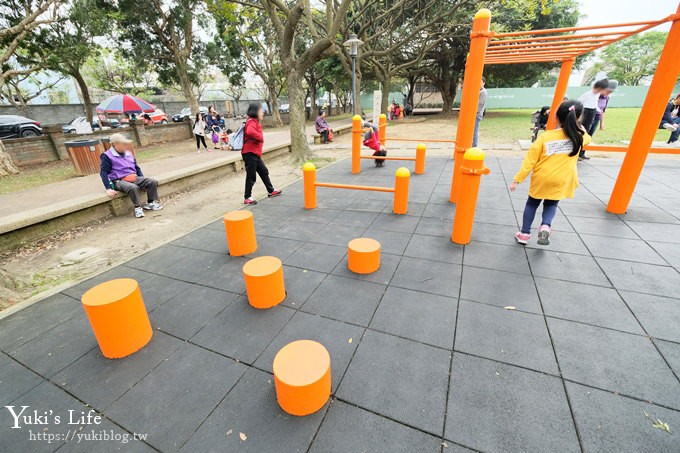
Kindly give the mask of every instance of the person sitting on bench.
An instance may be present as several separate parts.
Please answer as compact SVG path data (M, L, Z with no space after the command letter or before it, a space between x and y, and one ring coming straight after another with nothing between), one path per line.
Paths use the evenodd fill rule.
M108 196L112 198L116 196L119 191L128 194L134 206L134 214L137 219L145 216L143 210L157 211L163 209L158 200L157 180L144 176L131 150L132 141L122 134L116 133L110 136L111 147L100 156L100 175ZM148 202L142 206L140 190L146 190Z
M668 103L661 121L660 127L671 131L671 134L667 143L672 146L676 147L680 147L680 141L678 140L680 136L680 94L678 94Z
M332 141L330 137L331 131L330 127L326 119L326 112L321 109L315 123L317 133L320 135L322 144L326 144Z

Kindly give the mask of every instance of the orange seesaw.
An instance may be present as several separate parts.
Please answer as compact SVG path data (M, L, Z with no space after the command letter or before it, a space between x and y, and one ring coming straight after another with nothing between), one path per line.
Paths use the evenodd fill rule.
M360 116L354 115L352 122L352 174L359 174L361 171L361 159L383 160L404 161L411 161L415 162L414 174L422 174L425 172L426 146L423 144L418 144L416 148L416 157L393 157L383 156L361 155L362 135L367 129L362 129L362 121ZM381 128L379 131L380 142L384 145L384 138L385 122L384 115L381 115L380 120Z
M394 193L393 213L402 215L407 213L408 209L408 200L410 177L409 169L402 167L396 170L394 187L382 187L316 182L316 167L312 162L306 162L303 167L304 195L304 205L305 209L315 209L317 206L317 187L336 188L340 189L359 190Z

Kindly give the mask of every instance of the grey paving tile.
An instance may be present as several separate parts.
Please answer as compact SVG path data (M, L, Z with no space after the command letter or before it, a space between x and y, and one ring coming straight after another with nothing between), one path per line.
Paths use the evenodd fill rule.
M194 285L179 294L160 307L152 311L149 316L153 327L185 340L190 338L224 309L239 297L235 294L206 287Z
M496 362L455 353L453 359L445 437L480 451L543 451L576 452L580 449L563 386L558 378Z
M501 307L514 306L520 310L535 313L542 313L534 282L532 276L493 270L465 267L463 273L461 299L490 304Z
M526 248L545 249L556 252L570 253L584 255L591 255L578 234L572 232L560 231L555 228L552 233L549 246L542 246L537 243L537 234L538 230L536 227L532 232L532 239Z
M147 311L150 311L157 307L161 306L178 294L192 287L192 284L159 275L153 275L139 283L139 285Z
M286 291L286 297L282 303L285 306L296 309L301 307L322 281L326 278L326 274L309 270L284 265L284 276Z
M650 242L649 245L671 265L677 269L680 269L680 244L667 243L663 242Z
M678 445L676 435L653 427L654 420L659 419L671 426L680 426L680 412L670 410L607 392L567 382L567 390L583 446L585 451L656 452L675 452Z
M535 278L536 283L544 310L546 315L639 334L644 333L633 315L618 294L614 289L549 279Z
M630 206L625 215L621 216L627 221L652 222L656 223L679 224L680 220L671 214L663 210L656 207L646 207Z
M258 368L272 372L273 361L277 353L286 345L294 341L305 339L317 341L323 345L329 352L331 359L332 387L336 390L361 339L364 329L360 327L302 312L297 312L260 356L254 364Z
M524 274L530 274L529 267L525 252L522 247L514 245L508 246L474 241L465 247L464 262L465 266L473 266Z
M402 233L413 233L418 225L420 218L415 216L387 214L383 213L376 217L371 225L372 228Z
M567 202L562 201L559 205L559 209L567 216L570 217L575 216L595 218L606 219L617 219L616 215L607 212L605 204L601 203L591 203Z
M421 217L415 232L418 234L450 238L452 233L452 220L427 217ZM477 225L475 224L474 229Z
M634 291L670 297L678 296L680 287L680 273L672 267L667 267L648 264L621 261L599 258L597 260L613 284L616 289Z
M486 209L478 208L475 212L475 222L490 223L488 224L506 225L513 228L517 228L517 220L513 211L498 209Z
M98 347L96 340L84 311L52 329L41 334L9 352L11 356L37 373L49 378L92 349Z
M134 432L148 433L148 443L161 450L177 450L183 445L242 375L246 371L246 367L229 359L186 343L145 377L106 411L106 415L119 424Z
M542 277L610 287L611 285L609 281L598 265L594 258L587 256L556 252L549 251L544 249L527 249L527 253L532 271L533 275L537 277Z
M321 284L303 306L304 311L332 318L338 320L367 326L371 319L385 291L386 286L355 279L329 275Z
M227 255L195 250L188 251L187 248L165 245L127 263L126 265L138 269L143 270L164 276L191 283L195 283L201 280L204 276L205 272L214 269L233 259Z
M386 209L392 212L393 203L391 194L388 202L383 195L383 197L377 197L375 192L371 194L371 199L362 199L353 201L348 207L348 209L360 211L381 212ZM393 182L385 183L385 187L393 186Z
M446 393L450 356L450 352L423 344L368 330L360 344L336 395L343 400L378 413L394 420L439 436L443 430Z
M346 248L348 243L353 239L363 236L364 233L368 226L348 226L336 224L330 224L323 227L323 228L311 241L316 243L337 246ZM308 244L307 246L314 245L312 244Z
M327 209L323 208L307 209L301 208L294 211L295 215L293 216L296 221L302 221L323 224L327 224L340 215L342 211L338 209Z
M564 378L585 384L677 408L680 408L680 384L648 338L641 336L549 318L548 323L559 362Z
M371 452L377 453L418 452L440 453L441 443L440 439L382 417L354 406L338 401L333 401L315 439L311 447L310 452L320 453Z
M214 265L206 266L197 278L197 282L203 285L237 294L245 293L245 286L243 274L243 266L249 261L249 257L228 257L225 262Z
M370 325L371 328L447 349L452 349L455 326L457 303L456 299L397 288L390 287L386 292Z
M520 366L547 373L558 374L558 368L543 316L531 314L461 300L458 314L457 331L455 347L456 351L464 352Z
M330 222L331 225L336 225L354 227L355 230L360 229L366 229L371 225L378 215L378 212L348 210L343 211Z
M246 297L241 297L224 310L190 340L194 343L208 349L249 364L252 364L293 315L296 311L280 305L266 310L259 310L251 307L248 303Z
M405 233L383 230L371 226L363 235L363 237L368 237L373 238L379 241L381 245L381 253L397 255L403 255L408 245L412 235L409 233Z
M292 220L281 227L269 233L268 236L287 239L291 239L301 241L309 241L319 236L319 232L323 227L323 225L317 223Z
M84 313L80 301L63 294L56 294L33 304L0 321L0 347L3 351L8 352L16 348L66 321L76 315Z
M668 242L680 244L680 225L657 223L638 222L632 221L626 221L627 224L643 239L647 241L653 241Z
M221 452L230 451L263 452L270 451L293 452L302 452L307 450L323 417L324 409L306 417L298 417L287 414L280 409L277 403L273 379L271 375L255 369L250 369L215 410L192 436L181 450L188 452ZM246 435L246 440L241 440L240 433Z
M228 250L226 234L224 228L220 230L203 227L176 240L170 243L173 245L217 253L228 253Z
M622 291L621 295L649 335L653 337L673 341L680 342L680 299L676 299L624 291Z
M429 236L414 234L411 238L409 244L404 253L404 256L457 264L462 264L463 246L454 243L449 239L433 236Z
M455 298L459 296L460 284L461 266L456 264L444 263L437 263L434 267L431 261L422 259L403 257L391 282L391 286L432 293Z
M680 343L676 343L667 341L659 340L655 340L655 343L661 352L665 359L677 376L680 376Z
M667 265L666 261L648 245L644 242L637 239L614 238L610 237L582 234L581 237L588 247L593 256L607 258L630 261L662 265Z
M266 237L264 236L258 239L258 247L257 251L247 256L247 258L252 258L262 256L275 256L283 261L298 249L304 245L305 242L287 239Z
M442 197L441 203L434 203L432 202L428 203L423 212L422 217L434 218L443 220L447 220L452 221L454 217L455 211L455 205L449 203L445 203L446 199Z
M427 205L427 202L416 202L410 199L408 205L408 210L405 216L410 216L421 217ZM397 215L393 213L393 203L388 203L381 212L384 214L388 214L400 217L403 215Z
M290 256L284 260L285 264L296 267L326 273L330 273L345 256L347 252L347 247L346 243L343 247L338 246L319 244L310 244L308 243L300 248Z
M342 276L385 285L389 284L402 257L400 256L384 253L381 249L380 266L378 270L370 274L357 274L349 270L348 266L347 259L343 259L336 267L332 273L336 275Z
M569 217L569 221L579 234L587 234L598 235L608 237L614 237L634 239L639 237L626 223L617 219L602 219L573 216L575 217Z
M4 354L0 353L0 403L3 406L9 404L42 382L44 380L30 370Z
M104 358L98 348L93 349L56 375L52 378L55 383L75 396L100 410L104 410L133 387L146 375L166 358L182 346L183 342L161 332L156 331L148 344L139 351L125 358L114 360Z
M80 300L82 296L86 291L99 284L113 279L122 278L132 278L136 280L140 283L153 275L153 274L136 269L123 265L115 267L89 279L75 285L62 291L63 294L66 294L76 299Z

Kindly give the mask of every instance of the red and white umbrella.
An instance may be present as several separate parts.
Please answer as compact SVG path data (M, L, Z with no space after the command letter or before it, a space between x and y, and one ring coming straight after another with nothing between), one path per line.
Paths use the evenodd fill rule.
M126 95L115 95L106 99L96 107L96 111L103 113L113 113L134 114L155 112L156 108L155 105L137 97L125 94Z

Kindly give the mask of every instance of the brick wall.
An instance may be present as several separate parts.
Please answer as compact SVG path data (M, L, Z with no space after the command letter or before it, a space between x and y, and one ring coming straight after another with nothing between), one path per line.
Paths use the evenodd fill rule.
M182 123L178 123L162 125L152 125L154 126L143 127L144 132L148 144L176 141L181 141L189 139L193 137L191 123L184 122Z
M3 140L6 149L12 157L15 163L20 166L43 163L59 159L52 142L48 136L37 137Z

